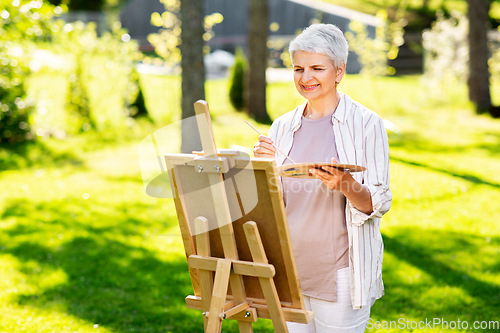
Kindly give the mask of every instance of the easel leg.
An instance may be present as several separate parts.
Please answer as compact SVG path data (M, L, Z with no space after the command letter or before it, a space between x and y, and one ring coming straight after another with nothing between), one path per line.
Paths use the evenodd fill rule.
M252 323L248 322L238 321L239 329L240 333L253 333Z
M196 237L197 253L198 255L210 257L211 253L208 231L208 220L205 218L200 216L195 219L195 227ZM213 276L211 271L199 269L199 273L200 287L200 292L202 300L202 311L207 313L210 309L211 300L213 285ZM208 322L208 317L203 315L203 319L205 332L207 332Z
M273 324L276 333L288 333L283 311L277 292L276 287L272 278L259 278L259 280L268 308ZM243 226L252 257L254 262L261 263L268 263L267 257L258 231L257 224L252 221L248 221Z
M237 275L232 273L230 279L231 283L233 298L234 300L236 305L242 303L246 301L246 296L242 288L232 287L234 286L238 286L243 284L242 280L242 276ZM240 333L253 333L252 323L248 322L238 321L239 329Z
M224 310L229 282L232 261L224 259L220 259L217 264L217 269L215 275L214 285L211 302L208 323L207 328L205 332L210 333L220 332L221 328L222 322L219 316Z

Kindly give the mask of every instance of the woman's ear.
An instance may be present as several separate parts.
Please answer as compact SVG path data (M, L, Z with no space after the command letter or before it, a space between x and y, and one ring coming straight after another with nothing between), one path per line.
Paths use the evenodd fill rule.
M343 65L338 68L337 67L336 79L336 83L339 84L343 77L345 73L346 65L344 62Z

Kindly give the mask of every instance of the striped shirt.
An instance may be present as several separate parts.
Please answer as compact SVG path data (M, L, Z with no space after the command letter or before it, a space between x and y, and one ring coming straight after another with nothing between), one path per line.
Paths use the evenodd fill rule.
M353 309L358 309L370 303L369 296L374 294L378 300L384 293L382 277L383 243L380 231L380 218L389 210L392 200L392 193L389 187L389 148L387 134L382 120L377 114L353 100L345 94L341 93L341 97L338 107L332 115L333 129L335 137L335 143L339 158L339 163L360 165L366 167L366 171L351 174L358 182L365 185L371 193L373 212L369 215L359 211L348 199L346 205L346 220L349 242L349 262L351 285L351 298ZM302 115L307 101L293 110L276 119L269 130L269 136L277 147L288 154L292 146L295 132L300 128ZM277 152L276 157L277 166L283 164L285 156Z

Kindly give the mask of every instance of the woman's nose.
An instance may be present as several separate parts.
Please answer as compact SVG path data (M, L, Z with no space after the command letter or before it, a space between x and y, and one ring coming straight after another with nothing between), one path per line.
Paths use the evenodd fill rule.
M302 77L302 81L305 82L310 81L313 77L313 76L312 72L308 70L304 70Z

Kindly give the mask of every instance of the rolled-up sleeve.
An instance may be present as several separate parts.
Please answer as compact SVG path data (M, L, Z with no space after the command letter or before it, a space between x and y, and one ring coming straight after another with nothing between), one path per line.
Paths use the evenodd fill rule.
M279 125L279 121L274 121L271 126L268 132L268 137L269 137L274 141L272 142L276 144L277 138L277 134Z
M374 121L369 123L365 129L364 148L363 152L366 169L364 176L363 183L370 191L373 209L372 214L366 214L360 211L349 202L349 207L352 219L352 224L358 226L373 218L380 218L390 209L392 201L392 193L389 187L389 147L387 134L381 118L377 117Z

